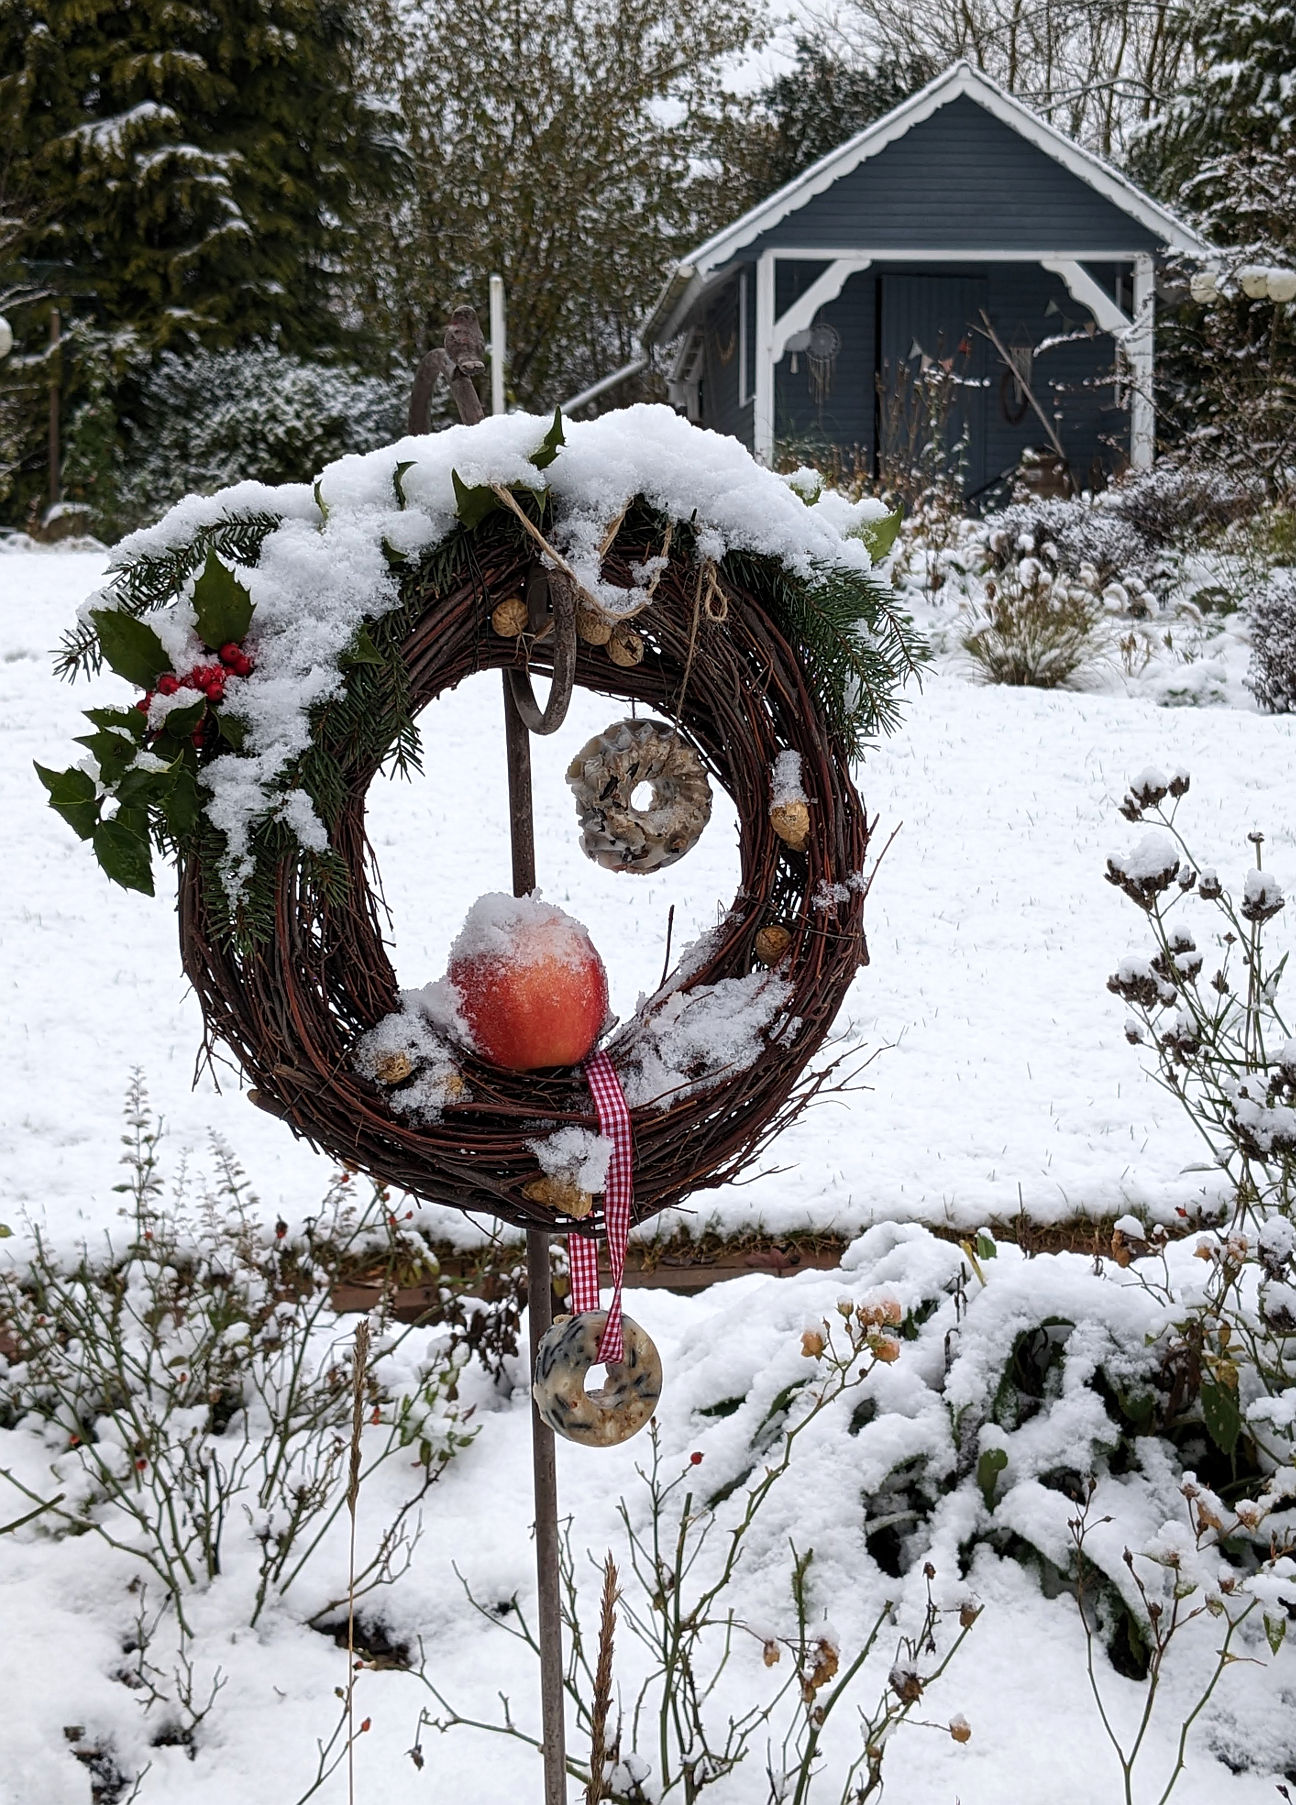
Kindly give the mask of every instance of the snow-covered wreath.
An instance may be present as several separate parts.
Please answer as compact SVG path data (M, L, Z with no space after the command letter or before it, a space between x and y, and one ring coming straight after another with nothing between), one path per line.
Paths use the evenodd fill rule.
M523 710L539 720L526 672L554 673L644 711L578 753L570 773L589 856L632 872L679 858L706 825L708 773L731 794L740 820L740 888L720 926L683 952L664 984L604 1044L633 1113L636 1220L740 1172L826 1079L813 1065L862 958L867 824L850 769L866 740L889 727L918 648L870 566L893 525L876 502L855 503L760 468L734 440L698 430L663 407L635 407L581 425L508 415L338 461L312 485L240 485L208 499L190 498L120 547L111 585L88 603L62 654L65 672L104 661L144 693L118 708L94 709L79 766L40 773L52 801L119 884L151 891L154 850L178 860L183 963L201 1001L210 1038L233 1050L260 1102L317 1146L419 1196L547 1229L600 1229L600 1128L579 1066L510 1071L485 1059L449 983L401 995L388 955L365 825L365 792L380 769L419 762L419 711L474 671L513 669ZM486 900L472 935L516 931ZM654 786L647 806L632 802L640 778Z

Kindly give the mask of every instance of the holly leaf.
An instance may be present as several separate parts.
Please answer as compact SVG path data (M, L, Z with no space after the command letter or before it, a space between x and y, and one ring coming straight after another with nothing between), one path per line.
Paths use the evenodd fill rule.
M134 741L113 730L101 729L92 734L76 737L76 742L87 747L97 761L104 783L111 786L122 777L135 758L138 748Z
M529 460L536 469L543 470L554 462L565 443L561 408L555 407L553 422L537 450L531 454Z
M874 564L880 562L892 548L898 534L903 515L903 509L898 509L892 513L882 517L864 522L852 530L852 535L863 542Z
M191 704L170 710L165 719L163 731L166 736L179 742L187 740L205 717L208 706L206 698L200 698Z
M391 570L401 570L408 564L409 560L406 554L394 547L385 535L381 541L381 547L384 558Z
M151 865L151 854L146 834L137 830L143 811L123 810L112 820L100 823L94 830L93 845L99 864L109 878L125 889L135 890L151 896L154 892Z
M500 503L492 488L488 485L471 486L464 484L457 472L452 470L452 479L456 503L456 514L463 524L471 530L477 527Z
M249 592L209 547L204 568L195 585L193 600L198 633L206 647L214 651L231 642L238 644L245 638L252 619L253 606Z
M200 809L200 798L196 782L191 771L182 767L177 773L174 782L163 798L161 804L163 818L169 831L178 838L186 838L197 825Z
M1211 1438L1222 1452L1230 1456L1234 1453L1241 1429L1241 1412L1236 1393L1210 1376L1204 1376L1201 1385L1201 1399L1205 1425Z
M216 717L218 728L221 736L234 752L241 752L245 744L248 729L246 723L240 719L217 712Z
M356 634L341 656L340 663L343 668L361 665L385 666L386 661L374 646L368 632L366 625L362 623Z
M133 768L128 770L114 787L114 794L121 807L138 808L152 802L159 803L173 781L172 772Z
M148 729L147 715L136 707L121 708L105 707L85 709L86 718L96 726L123 730L137 740L142 741Z
M117 610L100 609L90 611L104 659L115 673L141 688L151 689L159 675L170 668L170 657L155 632L141 620Z
M988 1509L993 1509L995 1492L999 1476L1008 1464L1007 1452L1001 1448L990 1448L983 1451L978 1460L976 1472L977 1483Z
M411 460L398 461L393 473L393 485L399 507L403 510L408 504L403 482L404 475L409 469L414 467L417 460Z
M35 769L49 796L49 804L72 828L82 840L90 839L98 823L100 803L95 782L86 772L74 767L59 773L35 763Z

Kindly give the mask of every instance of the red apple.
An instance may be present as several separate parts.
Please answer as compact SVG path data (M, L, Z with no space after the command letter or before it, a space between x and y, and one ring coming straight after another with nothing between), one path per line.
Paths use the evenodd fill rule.
M498 1067L518 1071L577 1064L593 1050L607 1014L608 993L605 969L583 925L537 897L516 898L497 894L483 897L474 905L451 951L448 976L459 996L458 1010L479 1056Z

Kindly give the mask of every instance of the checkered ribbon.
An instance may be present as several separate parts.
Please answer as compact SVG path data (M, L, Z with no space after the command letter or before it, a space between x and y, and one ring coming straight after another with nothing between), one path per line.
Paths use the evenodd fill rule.
M599 1050L584 1063L584 1072L596 1106L601 1132L612 1143L604 1194L604 1216L613 1294L596 1359L613 1365L625 1357L622 1329L622 1286L633 1195L633 1149L630 1114L617 1073L606 1053ZM577 1314L600 1309L600 1296L597 1241L579 1233L568 1237L572 1311Z

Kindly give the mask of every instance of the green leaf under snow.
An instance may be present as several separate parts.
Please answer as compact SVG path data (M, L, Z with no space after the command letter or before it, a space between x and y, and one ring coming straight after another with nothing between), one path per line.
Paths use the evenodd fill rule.
M1287 1632L1287 1619L1283 1617L1273 1617L1266 1613L1263 1620L1266 1637L1272 1652L1276 1657L1282 1646Z
M176 773L175 780L162 799L161 808L163 818L169 831L179 839L191 834L199 821L200 800L196 782L192 772L183 767Z
M975 1251L980 1260L989 1260L997 1257L997 1245L992 1237L984 1231L978 1231L975 1241Z
M144 621L117 610L99 609L90 613L105 661L114 672L143 689L151 689L159 675L170 668L170 658L157 635Z
M0 1223L0 1239L12 1238L13 1230L9 1225L4 1223Z
M1008 1458L1006 1451L1000 1448L989 1448L982 1452L977 1462L976 1478L987 1508L992 1510L998 1479L1007 1466Z
M49 804L73 829L82 840L90 839L98 822L100 803L95 782L85 771L75 768L57 772L35 763L37 775L49 794Z
M500 503L492 488L488 485L469 486L464 483L456 471L452 471L452 480L456 503L456 514L462 523L471 530L476 528Z
M204 568L195 585L193 601L198 632L205 646L214 651L231 642L238 644L245 638L252 619L253 605L248 591L209 547Z
M888 554L895 542L902 522L903 510L899 508L892 513L863 523L851 530L850 536L856 537L863 542L874 564L878 563Z
M163 726L163 735L179 743L187 741L205 717L209 705L206 698L200 698L192 703L169 711Z
M138 747L134 741L113 730L101 729L92 734L77 737L75 742L86 746L98 764L103 782L111 788L136 758Z
M101 822L93 832L93 846L100 865L109 878L124 888L139 891L150 896L154 894L150 848L146 835L138 831L138 817L135 810L125 811L130 819L124 821L121 814L109 821Z
M232 717L218 711L216 717L218 728L222 739L236 752L241 752L245 744L248 730L246 723L238 717Z
M142 741L148 729L146 714L134 707L122 708L105 707L85 709L86 718L98 727L117 729L128 733L138 741Z
M393 473L393 486L398 504L401 509L405 509L408 504L403 481L405 473L415 465L416 461L411 459L398 462Z
M323 498L320 478L315 480L313 487L313 496L322 518L321 525L326 524L329 514L329 507Z
M360 665L384 666L386 661L373 644L366 625L362 624L342 654L339 662L343 668Z
M552 424L536 451L530 455L529 461L539 470L544 470L556 460L559 451L565 444L561 409L556 407Z
M1201 1387L1201 1398L1204 1420L1208 1432L1218 1448L1230 1457L1235 1450L1242 1424L1240 1407L1236 1393L1210 1376L1204 1376Z

